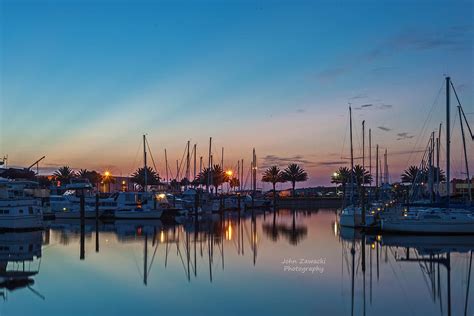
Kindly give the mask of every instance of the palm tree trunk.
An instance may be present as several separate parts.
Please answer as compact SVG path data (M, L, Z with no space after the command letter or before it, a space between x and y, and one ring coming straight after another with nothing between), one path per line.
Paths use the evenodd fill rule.
M295 181L292 181L292 194L294 198L295 196Z

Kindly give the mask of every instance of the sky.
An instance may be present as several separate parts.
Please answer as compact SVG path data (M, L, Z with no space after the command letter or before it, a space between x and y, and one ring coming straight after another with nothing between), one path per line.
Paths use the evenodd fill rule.
M0 156L8 155L10 165L27 166L45 154L46 159L41 162L42 173L50 173L61 165L112 172L117 175L127 175L142 165L141 136L146 133L156 167L163 176L165 167L164 151L166 147L171 171L176 175L176 160L181 159L187 141L197 144L197 152L207 165L209 137L213 138L212 155L219 162L224 147L224 167L236 169L238 159L244 159L246 174L255 147L260 171L274 164L284 167L291 162L299 163L309 172L309 180L299 186L327 185L334 170L350 163L348 105L353 107L354 149L357 163L362 163L362 120L366 122L366 133L371 129L374 158L376 144L387 151L391 181L397 181L402 171L411 164L418 165L430 135L441 123L445 126L445 75L451 76L469 122L474 128L474 1L81 1L69 0L46 1L0 0ZM452 98L453 177L465 177L457 108ZM473 162L473 141L467 141L469 161Z

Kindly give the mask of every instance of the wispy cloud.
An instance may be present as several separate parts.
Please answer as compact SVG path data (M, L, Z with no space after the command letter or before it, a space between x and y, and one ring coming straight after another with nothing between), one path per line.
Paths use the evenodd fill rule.
M364 93L360 93L362 94L358 94L348 99L352 100L357 99L361 99L368 98L368 95Z
M390 128L382 126L378 126L377 128L383 131L387 131L386 132L393 130Z
M318 163L318 165L323 166L341 165L343 165L347 163L347 161L341 160L337 160L333 161L323 161Z
M335 65L324 70L319 73L319 78L324 81L332 80L350 71L361 64L372 63L384 57L408 51L424 51L440 49L451 50L461 50L470 49L472 42L472 27L468 25L464 26L455 26L449 27L442 31L431 30L407 29L402 30L383 41L378 45L369 49L361 54L355 55L347 61L345 61L338 65ZM377 67L371 71L388 71L391 67Z
M410 135L409 133L405 132L400 132L402 133L397 133L398 138L397 139L397 140L401 140L410 139L414 138L414 135Z
M314 162L306 159L301 155L296 155L288 157L283 156L271 155L267 155L262 158L263 162L261 163L261 167L263 168L267 168L271 166L276 165L282 167L286 166L290 163L295 163L302 164L308 166L315 166L318 164Z

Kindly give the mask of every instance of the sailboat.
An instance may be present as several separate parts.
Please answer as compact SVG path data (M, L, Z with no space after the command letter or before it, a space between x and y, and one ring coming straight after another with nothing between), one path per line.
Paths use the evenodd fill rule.
M342 210L339 217L339 225L346 227L361 227L373 225L375 221L373 214L368 212L364 212L363 208L355 205L354 200L354 163L353 148L352 125L352 110L349 106L350 126L350 138L351 170L351 176L350 183L351 187L350 196L350 202L351 204Z
M144 171L144 179L143 194L141 195L144 200L139 203L131 207L121 208L117 209L114 213L115 219L160 219L163 213L163 209L157 205L157 197L153 194L148 193L147 190L148 183L147 182L147 174L148 168L147 166L146 135L143 135ZM149 198L153 198L153 202L149 203Z
M409 233L444 234L474 234L474 214L466 208L466 209L453 208L450 204L450 112L450 90L453 86L450 80L450 77L446 77L446 137L447 141L446 150L446 180L447 206L443 208L436 208L430 207L420 208L415 214L410 216L406 213L401 217L382 219L380 223L380 228L384 231L392 232Z

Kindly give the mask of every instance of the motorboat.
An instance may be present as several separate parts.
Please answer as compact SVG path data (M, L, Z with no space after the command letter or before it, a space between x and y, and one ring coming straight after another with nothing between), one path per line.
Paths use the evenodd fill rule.
M28 184L20 181L13 181L4 179L0 179L0 229L13 230L18 230L39 229L43 228L43 216L41 204L39 200L27 194L27 190Z

